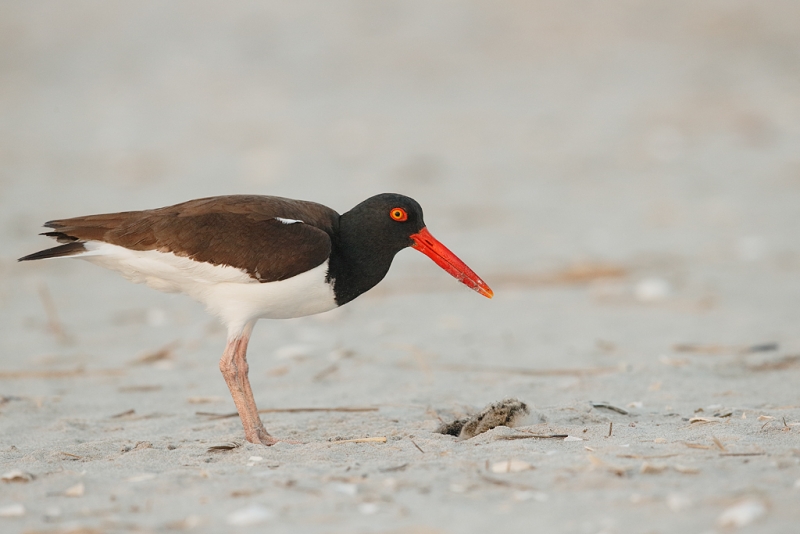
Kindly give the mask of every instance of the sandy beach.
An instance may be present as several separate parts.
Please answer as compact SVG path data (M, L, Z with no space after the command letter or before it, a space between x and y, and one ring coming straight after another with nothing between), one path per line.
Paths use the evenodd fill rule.
M800 520L800 69L800 4L793 2L554 2L27 2L0 4L0 531L10 533L225 532L427 534L483 532L781 534L797 531ZM81 260L15 262L52 242L36 235L47 219L154 207L206 196L247 192L313 200L344 212L368 196L387 191L407 194L421 203L429 229L493 287L492 301L469 291L414 250L401 251L383 283L348 305L320 316L257 323L249 349L250 379L267 429L285 441L268 448L247 443L217 362L225 345L224 329L189 297L155 292ZM531 414L512 429L502 425L468 440L434 432L440 426L509 397L528 404Z

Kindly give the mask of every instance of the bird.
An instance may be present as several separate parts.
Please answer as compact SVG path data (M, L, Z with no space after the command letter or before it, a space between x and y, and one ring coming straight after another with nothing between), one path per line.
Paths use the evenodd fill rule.
M232 195L201 198L161 208L84 216L48 221L43 226L51 230L41 234L55 239L62 244L22 257L18 262L57 258L78 258L118 272L127 279L162 291L183 293L205 305L207 311L219 318L227 330L227 341L219 366L237 409L247 441L268 446L280 441L268 433L260 418L248 377L247 347L255 323L261 318L284 319L322 313L345 305L376 285L385 277L396 254L409 246L423 253L460 282L489 299L494 295L490 287L450 250L432 236L424 223L422 207L412 198L394 192L374 195L342 214L319 203L264 195Z

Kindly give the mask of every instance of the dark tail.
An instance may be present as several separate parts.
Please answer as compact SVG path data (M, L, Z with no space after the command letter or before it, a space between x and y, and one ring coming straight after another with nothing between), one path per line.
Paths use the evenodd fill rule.
M87 251L82 242L71 242L59 246L44 250L22 257L17 261L27 261L51 258L61 257L74 255Z

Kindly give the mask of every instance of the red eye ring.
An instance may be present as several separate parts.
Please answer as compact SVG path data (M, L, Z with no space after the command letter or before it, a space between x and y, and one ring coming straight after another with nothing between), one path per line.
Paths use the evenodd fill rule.
M408 218L407 212L402 208L397 207L390 210L390 217L394 220L400 222L406 221Z

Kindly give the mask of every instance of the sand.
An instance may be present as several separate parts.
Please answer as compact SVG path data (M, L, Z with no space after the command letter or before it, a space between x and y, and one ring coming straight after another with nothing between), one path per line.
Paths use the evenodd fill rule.
M3 2L0 11L0 241L0 532L192 532L447 533L480 532L636 533L796 532L800 491L800 337L798 333L800 281L800 79L797 68L800 10L796 2L669 2L627 3L209 2ZM270 448L245 443L237 417L214 417L235 410L217 366L226 337L217 323L187 297L161 294L78 260L17 264L15 259L50 244L36 234L46 219L157 206L213 194L258 193L316 200L341 211L383 190L403 192L422 203L429 229L487 281L497 294L491 301L469 291L413 250L401 252L383 284L339 310L311 318L258 322L250 348L251 382L268 430L287 441ZM516 428L498 427L467 440L433 432L438 426L511 396L528 404L532 414ZM291 411L348 407L351 411Z

